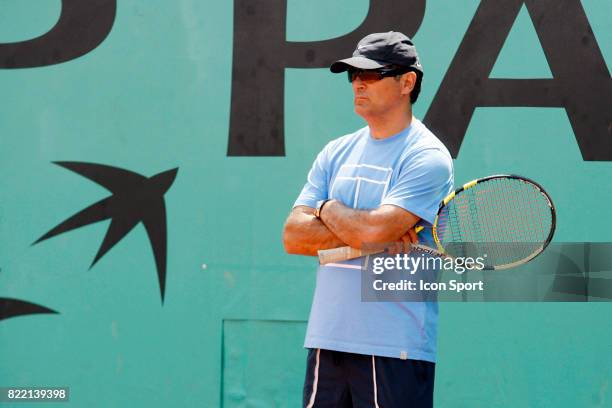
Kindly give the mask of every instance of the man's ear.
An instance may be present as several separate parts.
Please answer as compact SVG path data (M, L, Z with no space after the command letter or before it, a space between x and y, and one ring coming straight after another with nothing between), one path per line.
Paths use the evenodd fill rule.
M401 92L402 95L406 94L410 94L414 88L416 83L417 77L416 73L411 71L402 75L401 79L401 83L402 87Z

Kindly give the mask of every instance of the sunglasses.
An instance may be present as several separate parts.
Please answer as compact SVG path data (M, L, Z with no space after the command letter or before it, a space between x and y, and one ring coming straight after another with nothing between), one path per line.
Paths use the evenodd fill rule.
M375 82L381 80L386 77L392 77L396 76L401 75L408 71L395 68L382 68L380 69L372 70L354 69L350 69L347 71L348 79L351 83L358 78L363 82L370 83Z

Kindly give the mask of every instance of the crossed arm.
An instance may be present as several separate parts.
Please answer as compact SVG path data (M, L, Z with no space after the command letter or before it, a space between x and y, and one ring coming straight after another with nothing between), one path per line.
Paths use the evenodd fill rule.
M399 207L392 205L383 205L373 210L360 210L349 208L337 200L330 200L324 205L319 218L314 217L315 209L305 206L299 206L293 209L284 225L283 240L286 251L291 254L316 255L318 250L327 249L348 245L354 248L360 248L365 244L387 243L396 241L411 242L417 242L416 235L413 228L420 218L413 214Z

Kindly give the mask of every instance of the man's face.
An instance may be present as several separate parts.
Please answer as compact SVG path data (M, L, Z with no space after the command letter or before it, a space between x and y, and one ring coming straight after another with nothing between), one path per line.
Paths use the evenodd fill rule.
M365 75L361 76L357 75L353 76L352 86L354 94L354 102L355 112L367 120L385 116L394 111L405 111L408 101L410 92L414 86L416 75L411 72L404 74L400 77L391 76L380 78L375 76Z

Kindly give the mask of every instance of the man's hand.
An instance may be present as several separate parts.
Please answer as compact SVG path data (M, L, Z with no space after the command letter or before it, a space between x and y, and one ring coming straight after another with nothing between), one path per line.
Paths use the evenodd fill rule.
M397 241L393 242L392 244L384 245L388 253L393 255L402 253L406 253L410 252L412 244L418 244L418 239L417 234L413 226Z
M404 243L410 244L414 244L418 243L418 237L416 232L414 226L407 231L407 233L402 236L401 239Z
M283 241L286 252L293 254L307 255L316 256L318 250L335 248L347 245L334 234L314 215L316 209L306 206L298 206L293 209L288 218L285 224L283 232Z

